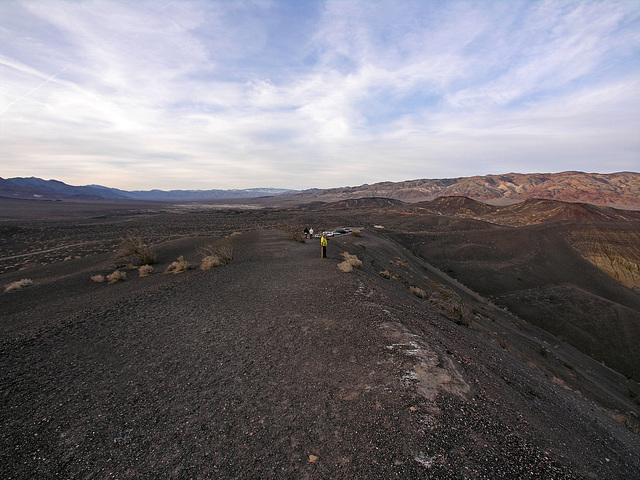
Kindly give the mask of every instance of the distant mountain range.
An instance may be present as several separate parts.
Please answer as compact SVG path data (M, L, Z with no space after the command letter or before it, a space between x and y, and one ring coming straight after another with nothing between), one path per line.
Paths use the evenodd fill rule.
M25 178L19 177L7 179L0 178L0 197L20 199L53 200L61 201L122 200L165 201L199 201L240 198L252 198L285 194L293 190L270 188L258 188L238 190L173 190L127 191L98 185L74 186L55 180L45 180L34 177Z
M112 200L181 201L196 201L283 196L295 202L334 201L371 197L378 197L396 199L406 202L416 202L448 196L464 196L487 203L498 204L515 203L530 199L543 199L602 205L640 207L640 173L626 172L607 174L576 172L564 172L545 174L520 174L516 173L443 179L424 179L399 182L383 182L370 185L329 189L313 189L301 191L270 188L259 188L239 190L172 190L128 191L96 185L72 186L56 180L45 180L33 177L23 178L0 179L0 197L8 198L67 201Z

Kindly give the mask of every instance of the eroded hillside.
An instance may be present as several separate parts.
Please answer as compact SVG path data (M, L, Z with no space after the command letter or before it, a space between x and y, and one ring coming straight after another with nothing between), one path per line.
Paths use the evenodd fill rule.
M409 202L428 200L444 196L464 196L479 200L499 203L512 203L530 199L549 199L569 202L588 203L602 205L622 205L640 207L640 173L626 172L607 174L576 172L562 172L543 174L521 174L515 173L445 179L424 179L399 182L384 182L368 185L322 190L310 190L297 195L302 198L334 201L351 198L368 197L383 197L399 199Z
M602 224L587 226L583 229L576 228L568 234L571 244L583 254L584 258L624 285L640 293L640 226L633 224L627 229L609 227Z

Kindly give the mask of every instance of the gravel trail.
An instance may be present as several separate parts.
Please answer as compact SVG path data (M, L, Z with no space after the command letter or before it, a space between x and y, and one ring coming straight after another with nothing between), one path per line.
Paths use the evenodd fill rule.
M143 288L128 289L127 282L112 286L113 299L46 328L32 338L3 344L0 354L2 408L0 416L0 477L7 479L48 478L216 478L404 478L587 478L590 468L601 478L615 478L612 473L637 474L638 461L628 460L629 451L620 451L612 471L605 456L621 445L599 446L609 427L601 426L583 453L563 458L562 447L546 449L560 434L536 441L536 432L549 426L553 415L574 400L562 396L546 414L534 405L558 393L519 384L517 393L506 400L480 386L510 390L508 366L500 364L502 358L490 357L482 368L470 352L489 347L475 344L465 329L438 318L436 313L387 281L361 270L347 275L336 268L342 246L331 240L328 259L320 259L319 242L297 243L279 231L262 231L235 237L235 258L229 265L208 271L191 271ZM577 430L577 444L591 433ZM580 463L586 454L598 458ZM525 424L540 420L530 431ZM575 424L585 420L576 412Z

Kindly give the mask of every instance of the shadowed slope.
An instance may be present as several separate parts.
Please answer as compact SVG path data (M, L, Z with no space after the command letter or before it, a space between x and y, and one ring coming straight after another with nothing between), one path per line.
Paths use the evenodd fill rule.
M617 282L588 262L565 239L573 229L566 225L465 231L461 233L414 234L398 235L399 241L472 289L492 298L526 320L542 327L589 354L627 375L640 379L640 352L636 349L640 341L640 296Z

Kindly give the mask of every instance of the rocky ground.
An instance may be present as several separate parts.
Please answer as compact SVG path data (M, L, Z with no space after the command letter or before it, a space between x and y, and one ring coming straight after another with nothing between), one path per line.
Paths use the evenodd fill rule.
M9 268L0 277L3 283L29 276L33 285L0 295L0 383L0 477L9 479L54 478L469 478L635 478L640 476L640 438L614 416L638 409L631 399L602 394L622 387L628 381L536 328L519 321L369 227L359 235L330 238L328 259L321 259L318 241L295 242L289 233L269 227L289 220L282 211L277 218L237 213L212 226L200 216L153 215L145 225L182 235L159 244L156 273L140 279L131 268L126 281L112 285L92 282L89 277L112 271L113 251L83 254L68 246L70 259ZM243 230L233 238L234 261L206 272L195 268L176 275L160 273L180 254L197 267L197 249L216 237ZM344 250L359 257L364 265L346 274L337 268ZM440 285L439 296L422 298L408 289L420 281ZM86 228L96 234L121 231L122 225L107 218L103 229L88 221ZM180 232L178 225L198 230L199 236ZM16 243L13 256L28 253Z

